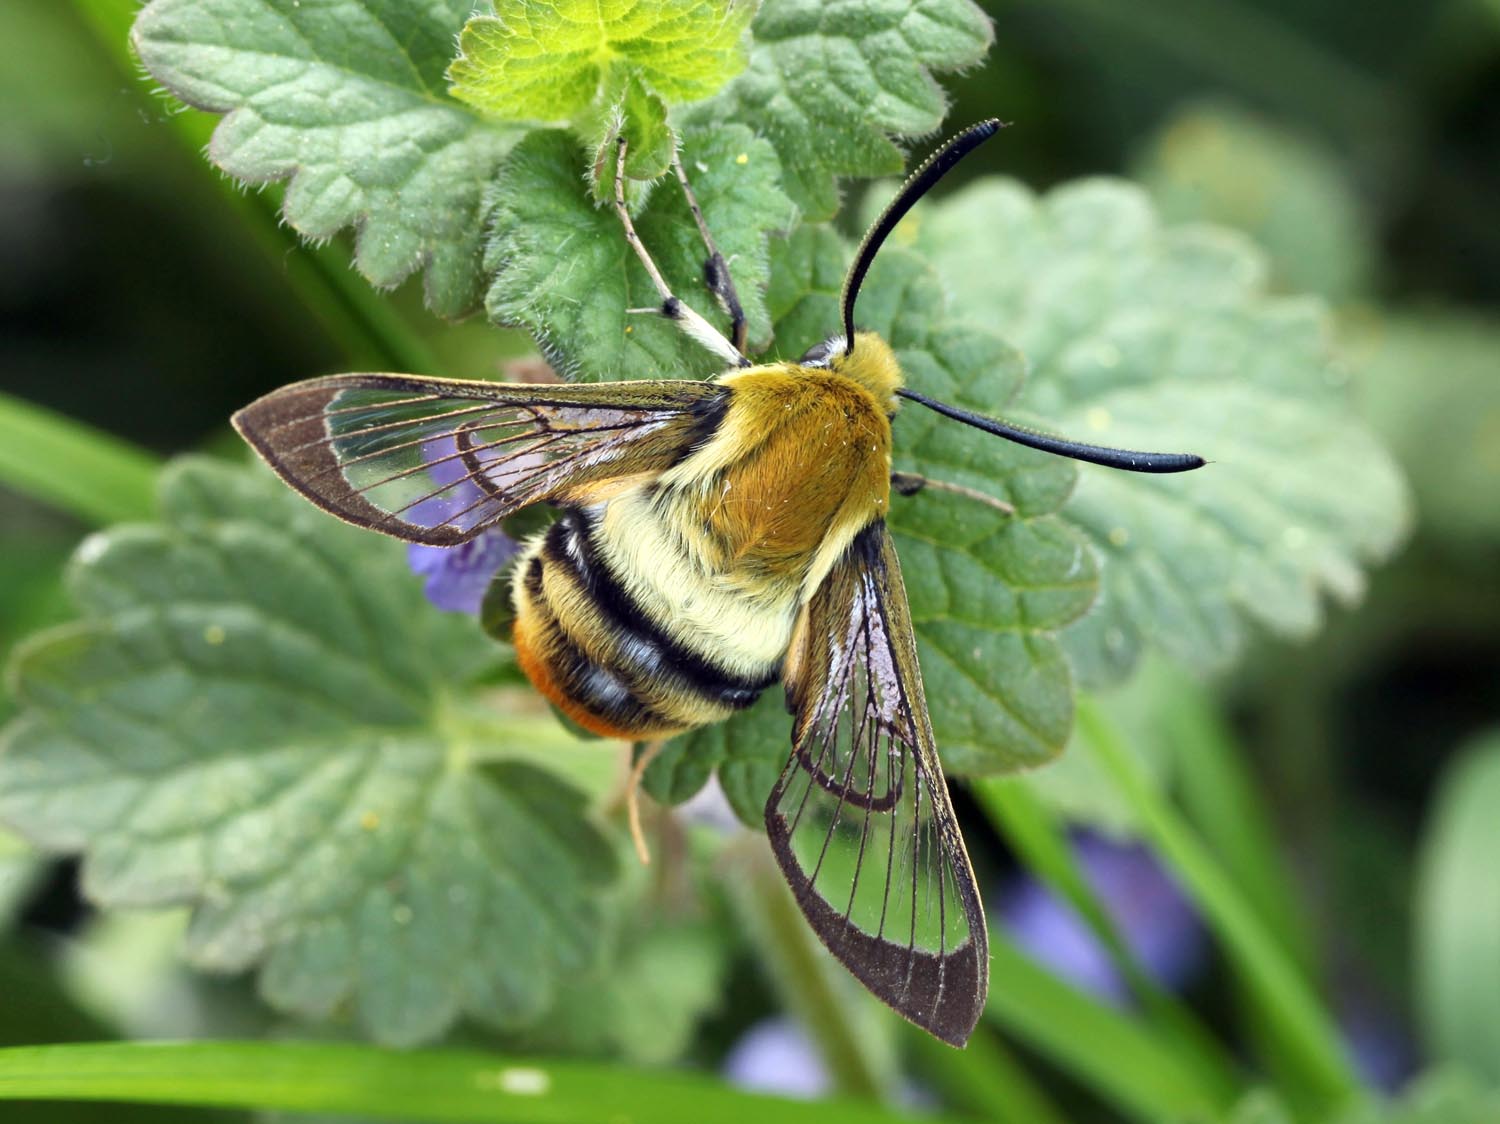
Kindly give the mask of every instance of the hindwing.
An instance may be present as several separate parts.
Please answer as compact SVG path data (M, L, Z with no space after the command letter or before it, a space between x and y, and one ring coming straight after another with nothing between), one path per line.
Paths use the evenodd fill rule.
M794 723L792 752L769 800L765 816L773 850L802 910L826 946L876 995L913 1022L955 1046L966 1042L984 1006L988 977L987 933L980 898L939 765L921 680L910 616L896 552L883 522L875 522L858 535L807 605L788 654L785 677Z

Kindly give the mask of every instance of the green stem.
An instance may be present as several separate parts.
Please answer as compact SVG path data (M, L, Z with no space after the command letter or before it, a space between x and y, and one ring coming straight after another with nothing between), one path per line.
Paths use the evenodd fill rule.
M1183 679L1174 686L1171 705L1163 715L1165 734L1170 743L1183 806L1269 931L1307 979L1314 967L1311 943L1295 905L1299 897L1280 860L1271 819L1212 698L1202 686Z
M1002 931L991 931L991 983L985 1019L1026 1044L1124 1114L1144 1124L1158 1124L1170 1120L1220 1119L1233 1104L1214 1080L1205 1077L1173 1048L1123 1013L1096 1000L1056 978L1017 949Z
M1306 1086L1316 1095L1319 1109L1331 1112L1354 1103L1359 1086L1341 1049L1339 1038L1282 948L1199 839L1145 779L1116 732L1087 699L1080 699L1078 721L1099 761L1114 778L1146 834L1162 857L1173 866L1254 996L1265 1019L1285 1045Z
M234 213L276 275L285 277L301 305L310 310L352 364L415 373L440 373L435 355L394 309L354 272L342 247L336 244L308 245L289 236L276 210L280 192L245 192L221 175L210 177L223 204ZM129 48L129 30L139 9L138 0L74 0L74 9L138 97L153 110L161 106L138 76L140 69ZM182 152L198 169L219 117L195 110L169 113L167 120Z
M1212 1083L1227 1104L1243 1092L1233 1060L1190 1010L1151 980L1079 868L1058 818L1038 799L1022 779L992 779L971 783L970 789L993 824L1015 850L1025 866L1083 918L1142 1007L1158 1038L1169 1043L1207 1082Z
M34 404L0 393L0 482L99 526L123 520L145 520L153 516L156 471L160 463L149 453L125 441Z
M835 974L843 972L824 952L792 897L763 837L748 836L726 850L723 861L728 869L726 883L784 1005L808 1031L840 1092L867 1100L883 1100L891 1094L892 1068L872 1039L857 1026L852 1005L864 996L852 996Z

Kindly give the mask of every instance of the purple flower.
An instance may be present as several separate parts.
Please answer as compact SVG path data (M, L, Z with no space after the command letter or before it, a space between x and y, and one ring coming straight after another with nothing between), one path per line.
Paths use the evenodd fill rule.
M519 544L498 529L491 529L460 545L446 548L416 544L408 546L408 562L414 573L424 576L424 594L441 610L478 614L486 591L494 575L516 552ZM423 444L422 453L430 480L442 490L413 505L404 517L421 526L436 526L457 518L460 525L470 525L484 515L484 493L472 480L447 439L434 439Z
M487 588L497 572L519 549L518 544L501 530L487 530L468 542L452 547L439 547L414 544L408 546L408 563L414 572L424 577L423 590L429 601L441 610L478 614Z
M1408 1031L1390 1008L1372 995L1356 991L1344 995L1338 1006L1338 1019L1348 1052L1364 1080L1386 1094L1396 1094L1420 1068L1416 1048Z
M830 1093L832 1085L830 1076L815 1047L802 1030L788 1017L771 1017L755 1023L737 1040L724 1061L723 1072L729 1082L744 1089L802 1099L813 1099Z
M1150 850L1138 843L1118 843L1088 832L1076 832L1072 841L1078 866L1120 935L1150 977L1164 987L1175 991L1185 985L1202 965L1208 943L1197 912ZM1017 945L1062 978L1106 1001L1121 1007L1129 1002L1129 989L1106 950L1083 919L1072 908L1035 879L1022 876L1002 895L1001 914Z

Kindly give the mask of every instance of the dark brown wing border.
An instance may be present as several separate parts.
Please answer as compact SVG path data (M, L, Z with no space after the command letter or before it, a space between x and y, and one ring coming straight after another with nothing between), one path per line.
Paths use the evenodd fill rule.
M304 381L272 392L239 411L232 420L239 433L288 484L323 509L348 522L415 542L444 546L460 544L526 506L543 501L566 502L586 486L637 473L663 470L712 433L727 406L728 389L713 383L666 380L579 385L502 384L391 374L351 374Z
M767 804L766 820L773 851L801 909L825 945L871 991L905 1017L952 1045L965 1044L982 1011L988 987L988 950L984 911L939 765L918 666L914 634L895 548L882 521L861 531L810 602L787 663L788 702L795 716L792 754ZM836 845L845 848L844 865L825 863ZM919 925L926 927L926 948L918 935Z

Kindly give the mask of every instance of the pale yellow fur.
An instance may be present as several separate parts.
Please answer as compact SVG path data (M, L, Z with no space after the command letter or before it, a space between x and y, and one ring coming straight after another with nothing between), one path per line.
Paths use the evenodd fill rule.
M653 487L637 486L614 495L603 508L597 544L636 603L653 607L653 617L676 638L733 672L754 678L780 666L800 610L853 539L869 523L884 516L889 503L890 433L888 415L894 411L901 372L889 347L875 335L860 334L852 355L836 359L831 371L779 364L731 372L716 380L734 390L731 408L709 442L662 475Z

